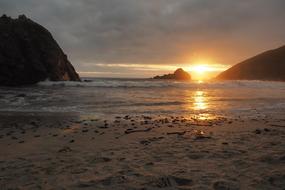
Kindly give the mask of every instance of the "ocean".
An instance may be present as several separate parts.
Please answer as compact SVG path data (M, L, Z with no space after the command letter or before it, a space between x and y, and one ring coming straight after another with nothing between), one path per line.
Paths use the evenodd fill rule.
M37 113L42 112L59 113L76 113L84 115L112 116L117 115L146 114L166 114L170 115L181 114L185 115L190 114L198 115L209 114L232 115L237 116L248 115L257 116L261 114L266 114L285 113L285 82L240 81L210 82L187 82L169 81L146 79L122 79L88 78L88 82L51 82L49 81L41 82L35 85L24 87L0 87L0 112L8 112Z

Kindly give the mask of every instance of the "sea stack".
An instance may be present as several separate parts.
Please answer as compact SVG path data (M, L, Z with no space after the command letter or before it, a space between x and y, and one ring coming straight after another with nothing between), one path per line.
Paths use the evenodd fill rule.
M4 15L0 17L0 85L5 86L13 86L34 84L40 81L48 80L55 81L80 81L80 79L74 68L68 60L66 55L54 39L49 31L42 26L36 23L24 15L21 15L16 19L11 18Z
M285 46L279 48L265 52L256 56L246 60L240 63L235 65L229 69L218 75L217 79L220 80L256 80L279 81L285 81Z
M181 68L177 69L173 74L168 74L160 76L156 76L152 79L160 79L175 80L191 80L191 75L187 72L185 71Z

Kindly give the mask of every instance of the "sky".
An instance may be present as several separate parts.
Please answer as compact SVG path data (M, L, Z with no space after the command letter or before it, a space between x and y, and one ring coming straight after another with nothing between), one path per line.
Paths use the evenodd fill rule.
M144 0L10 0L0 0L0 14L6 14L13 17L23 14L47 28L52 34L67 55L69 59L81 76L110 77L151 77L155 75L169 73L180 66L194 75L199 73L199 65L206 66L201 70L207 70L209 76L214 75L245 59L267 50L276 48L285 44L285 10L285 0L279 0Z

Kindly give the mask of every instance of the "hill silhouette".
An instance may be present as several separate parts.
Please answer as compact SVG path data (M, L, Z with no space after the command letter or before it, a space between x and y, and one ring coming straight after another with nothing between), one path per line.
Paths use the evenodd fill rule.
M251 58L244 61L240 63L235 65L229 69L223 72L219 75L216 78L220 80L258 80L281 81L285 81L285 46L281 47L273 50L267 51Z
M62 50L52 36L49 31L40 25L23 15L21 15L16 19L11 18L4 15L0 19L0 85L11 86L24 85L33 84L48 79L54 81L63 81L67 80L80 81L80 78Z

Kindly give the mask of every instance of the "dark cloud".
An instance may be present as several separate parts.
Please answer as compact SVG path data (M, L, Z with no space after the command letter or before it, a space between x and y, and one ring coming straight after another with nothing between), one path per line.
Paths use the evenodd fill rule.
M261 51L285 44L284 22L285 16L285 0L238 0L145 0L141 1L131 0L29 0L0 0L0 13L4 13L14 17L20 14L24 14L46 27L50 30L68 54L77 69L86 71L99 69L92 63L128 63L157 64L184 63L191 60L194 56L210 57L218 63L233 64L245 58Z

